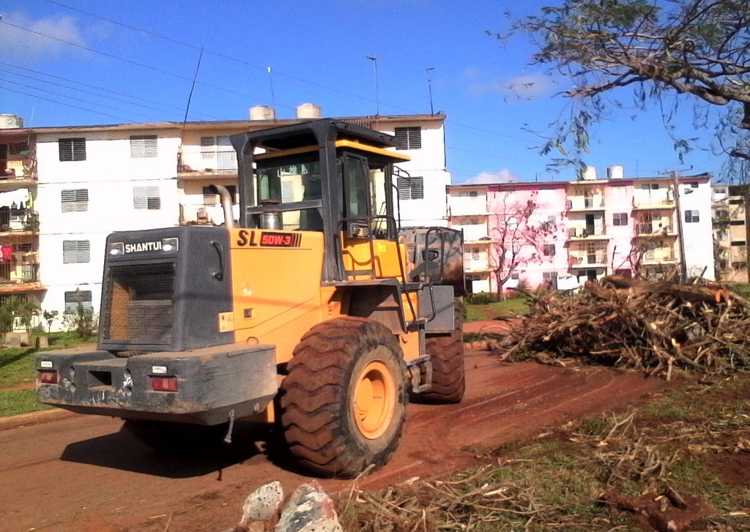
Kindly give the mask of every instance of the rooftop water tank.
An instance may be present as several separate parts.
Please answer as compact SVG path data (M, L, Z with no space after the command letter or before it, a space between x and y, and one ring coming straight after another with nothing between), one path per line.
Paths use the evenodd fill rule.
M585 180L595 180L597 179L596 168L593 166L587 165L583 171L582 178Z
M311 103L304 103L297 106L296 111L296 115L298 119L316 119L321 117L321 107L315 104Z
M20 116L13 114L0 114L0 129L10 129L23 128L23 120Z
M621 165L612 165L607 168L607 178L611 180L612 179L623 179L624 175L624 167Z
M251 107L249 113L249 117L251 121L271 121L276 119L276 115L275 110L272 106L264 105L257 105Z

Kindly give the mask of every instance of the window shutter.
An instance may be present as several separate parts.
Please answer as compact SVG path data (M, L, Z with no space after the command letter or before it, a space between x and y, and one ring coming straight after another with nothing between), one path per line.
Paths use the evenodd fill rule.
M413 127L408 129L409 149L421 149L421 127Z
M90 242L87 240L63 240L63 264L80 263L86 263L90 262Z
M394 129L394 134L396 138L397 150L406 150L421 149L421 127L398 127Z
M64 296L65 307L64 314L73 314L77 313L79 304L84 308L82 309L89 311L93 310L92 299L92 292L89 290L78 290L74 291L65 291Z
M397 150L408 150L408 128L400 128L396 127L394 133L396 140L396 144Z
M61 190L61 209L63 213L70 212L83 212L87 211L88 205L88 189L74 189L70 190Z
M424 199L424 190L423 177L413 177L410 179L411 183L411 199Z
M399 177L397 180L398 194L399 200L406 200L411 199L411 191L410 187L409 178Z
M130 136L130 141L131 157L136 158L150 158L157 157L158 153L158 144L156 135L141 135L137 136Z
M59 156L59 160L64 162L69 161L81 161L86 160L86 147L85 138L69 138L65 139L58 139Z
M160 210L160 195L158 186L147 186L145 187L133 187L133 204L135 209Z

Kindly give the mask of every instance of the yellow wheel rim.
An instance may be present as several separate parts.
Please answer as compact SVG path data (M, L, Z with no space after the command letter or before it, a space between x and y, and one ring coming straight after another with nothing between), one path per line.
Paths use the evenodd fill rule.
M354 391L353 410L353 415L357 428L366 439L375 439L381 436L388 428L393 417L395 405L395 384L392 376L386 365L379 361L372 361L365 366L358 375Z

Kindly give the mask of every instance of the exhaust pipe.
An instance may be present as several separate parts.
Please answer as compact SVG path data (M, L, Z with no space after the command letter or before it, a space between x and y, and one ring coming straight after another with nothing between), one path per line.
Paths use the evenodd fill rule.
M233 212L232 207L232 199L231 195L229 191L225 186L221 185L214 185L220 195L222 204L225 221L225 225L228 230L230 230L234 228Z

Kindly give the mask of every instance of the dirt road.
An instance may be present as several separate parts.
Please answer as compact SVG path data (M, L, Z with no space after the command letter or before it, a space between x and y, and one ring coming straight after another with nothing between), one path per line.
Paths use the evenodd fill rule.
M241 503L248 492L263 482L278 479L291 489L304 479L282 458L262 452L263 444L252 441L258 436L246 427L240 427L233 448L220 455L208 452L163 461L120 429L120 420L90 416L77 416L64 420L0 432L0 530L223 530L237 520ZM417 476L433 475L476 463L476 450L523 438L574 417L621 406L628 401L635 401L659 387L661 382L599 368L572 370L527 363L502 365L485 353L467 354L468 392L463 404L447 406L410 405L406 432L390 465L360 481L360 487L375 488ZM328 490L345 489L349 484L342 481L323 481Z

